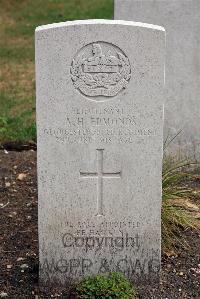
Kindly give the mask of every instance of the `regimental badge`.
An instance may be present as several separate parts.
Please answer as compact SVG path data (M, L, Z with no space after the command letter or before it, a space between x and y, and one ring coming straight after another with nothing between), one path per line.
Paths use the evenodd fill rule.
M129 60L125 54L116 46L112 44L98 41L99 42L92 43L85 46L80 50L74 58L71 65L71 76L74 87L80 91L83 94L89 97L112 97L116 96L122 89L126 88L131 76L131 68ZM94 99L98 101L98 98Z

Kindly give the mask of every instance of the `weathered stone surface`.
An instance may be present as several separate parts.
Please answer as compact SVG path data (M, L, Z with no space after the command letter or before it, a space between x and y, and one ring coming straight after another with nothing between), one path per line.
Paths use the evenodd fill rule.
M38 159L40 279L44 282L56 282L63 283L89 274L113 271L122 271L129 277L142 279L157 278L160 266L161 184L163 130L163 102L165 33L162 27L138 23L119 21L91 20L93 21L78 21L42 26L36 29L36 65L37 99Z
M173 153L179 152L180 155L184 155L200 159L200 67L200 0L115 0L115 18L161 25L166 29L166 49L167 53L166 58L166 84L164 134L164 140L169 135L174 136L181 131L179 135L170 146Z

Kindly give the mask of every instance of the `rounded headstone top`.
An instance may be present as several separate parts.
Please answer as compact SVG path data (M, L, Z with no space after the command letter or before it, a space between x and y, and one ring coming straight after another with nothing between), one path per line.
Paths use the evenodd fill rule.
M165 31L164 27L157 25L150 24L139 22L128 21L120 20L114 20L96 19L91 19L87 20L83 20L69 21L44 25L38 26L35 31L37 32L39 31L57 28L72 26L85 25L109 25L120 25L129 26L142 27L155 30L164 31Z

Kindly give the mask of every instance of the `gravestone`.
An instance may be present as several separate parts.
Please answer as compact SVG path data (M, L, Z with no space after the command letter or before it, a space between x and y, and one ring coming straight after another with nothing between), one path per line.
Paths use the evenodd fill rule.
M158 278L160 266L161 189L162 150L163 136L163 102L165 35L163 27L133 22L96 20L77 21L41 26L36 29L36 72L37 106L38 162L39 244L40 278L43 283L64 283L91 274L120 271L130 278L145 280Z
M165 80L166 84L164 130L164 139L173 137L179 134L170 145L168 149L171 153L176 153L180 156L187 156L191 158L200 159L200 67L200 0L115 0L115 18L120 19L145 22L153 24L158 24L162 26L166 29L166 76Z

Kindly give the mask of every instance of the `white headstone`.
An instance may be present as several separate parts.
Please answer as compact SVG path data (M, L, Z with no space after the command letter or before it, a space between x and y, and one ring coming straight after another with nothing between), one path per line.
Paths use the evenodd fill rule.
M161 25L165 27L166 31L166 48L167 53L166 58L166 85L165 108L164 135L165 140L167 136L174 137L179 131L180 133L171 144L169 149L173 151L173 153L180 152L180 155L184 155L200 159L200 33L200 0L115 0L115 18L129 20L137 22L138 21Z
M165 33L163 28L152 25L121 21L90 20L78 21L42 26L36 29L36 64L37 100L38 160L39 215L39 235L40 277L43 282L56 282L61 283L91 274L118 271L124 272L128 277L142 279L157 278L160 266L161 191L162 148L163 138L163 102Z

